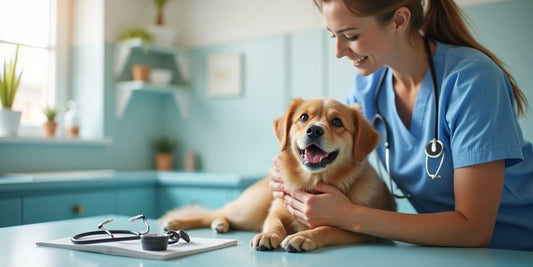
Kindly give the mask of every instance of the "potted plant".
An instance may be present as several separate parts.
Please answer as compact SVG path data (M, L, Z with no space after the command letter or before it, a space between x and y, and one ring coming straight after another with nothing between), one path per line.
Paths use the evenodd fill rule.
M164 25L164 8L168 1L169 0L153 0L153 2L156 8L156 25Z
M148 81L150 75L151 69L149 66L142 64L133 64L132 67L132 76L133 80L137 81L141 81L144 82Z
M21 112L12 110L12 107L22 75L22 72L17 76L16 72L18 57L19 46L17 44L14 61L13 59L3 62L3 76L0 72L0 100L2 108L0 111L0 137L16 136L20 122Z
M43 110L44 115L46 116L47 120L44 124L43 131L44 129L44 136L47 137L53 137L55 134L57 126L57 121L56 123L55 118L58 112L58 109L53 107L48 107Z
M150 33L148 33L145 29L139 28L134 28L125 32L120 36L119 40L121 41L125 41L133 39L139 39L143 42L147 42L148 43L152 41L152 37Z
M146 29L152 37L154 45L170 46L174 45L175 39L176 39L176 35L173 29L164 26L164 10L167 4L171 0L152 0L155 6L156 10L156 20L154 25L149 25Z
M173 153L176 146L176 141L171 138L163 136L158 138L153 141L153 146L155 150L155 159L156 169L163 171L170 170L173 168L173 164L174 160Z

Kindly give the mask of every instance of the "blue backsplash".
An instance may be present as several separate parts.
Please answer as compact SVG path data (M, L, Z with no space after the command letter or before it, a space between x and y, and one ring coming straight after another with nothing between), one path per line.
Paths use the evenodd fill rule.
M199 165L203 171L230 173L267 173L273 156L279 151L279 144L272 132L272 121L283 113L291 98L304 97L329 96L343 101L350 89L354 69L348 61L335 59L335 43L324 30L312 30L192 49L190 53L191 87L187 94L190 108L188 118L183 118L169 95L134 94L123 116L119 119L115 115L115 94L113 70L114 44L106 44L101 47L74 47L73 52L74 63L73 96L91 102L91 109L84 110L91 123L103 125L103 129L97 129L102 135L112 137L113 143L108 146L90 146L15 144L0 143L0 173L88 169L140 170L153 169L151 140L161 135L171 135L176 137L179 143L175 163L177 169L183 169L183 156L187 150L193 150L199 155ZM533 41L533 19L529 14L533 8L533 0L516 0L490 4L471 6L464 8L476 28L476 36L507 64L529 99L533 99L532 53L530 52ZM237 52L243 54L243 95L232 97L206 97L206 58L210 53ZM520 119L525 137L533 140L533 113L530 108L527 118Z

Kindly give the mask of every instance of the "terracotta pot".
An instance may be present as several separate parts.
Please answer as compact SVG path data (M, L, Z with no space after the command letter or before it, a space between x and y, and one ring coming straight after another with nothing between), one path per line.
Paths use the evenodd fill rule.
M43 133L45 137L54 137L56 131L57 125L58 124L54 121L48 121L44 123L43 128Z
M148 66L141 64L136 64L132 66L132 74L133 80L140 81L148 81L150 72L150 68Z
M67 137L72 138L77 138L79 135L79 127L69 127L66 132L67 136Z
M162 171L171 170L173 167L173 154L169 153L158 153L155 155L155 159L156 169Z

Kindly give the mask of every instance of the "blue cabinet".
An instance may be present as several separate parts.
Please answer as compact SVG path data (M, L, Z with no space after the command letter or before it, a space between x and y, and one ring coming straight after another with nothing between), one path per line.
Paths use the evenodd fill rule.
M0 227L57 220L109 214L116 214L128 216L133 216L141 213L150 218L158 218L166 211L185 205L198 204L208 208L218 208L237 197L246 187L259 180L263 176L244 176L240 175L170 172L118 172L108 177L88 179L60 179L40 180L16 178L0 180Z
M117 190L116 195L116 201L115 214L123 215L128 216L134 216L138 214L143 214L150 218L156 218L159 214L156 203L156 189L154 185L150 187L136 188L129 188L125 189Z
M209 209L216 209L221 207L226 203L236 198L244 189L239 187L233 188L202 187L188 186L177 186L175 187L166 187L160 188L159 193L160 211L164 213L175 208L190 205L199 205Z
M0 198L0 227L2 227L14 225L18 225L22 223L22 197L8 197L6 198Z
M158 177L159 190L158 191L158 200L160 215L175 208L190 205L197 204L209 209L216 209L221 207L226 203L233 200L239 196L241 192L250 185L265 177L261 175L244 175L222 174L192 173L160 173Z
M111 214L115 212L114 192L110 190L101 192L97 191L93 192L84 192L60 193L49 195L25 196L23 199L23 224L34 223L39 222L74 218L107 214Z

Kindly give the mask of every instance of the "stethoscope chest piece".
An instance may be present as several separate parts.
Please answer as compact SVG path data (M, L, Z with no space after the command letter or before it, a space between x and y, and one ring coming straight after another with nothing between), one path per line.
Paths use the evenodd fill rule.
M427 145L426 144L425 152L426 156L430 157L431 158L435 158L440 157L443 153L444 147L443 143L439 140L438 139L434 139L430 141L429 141Z
M440 140L436 139L432 139L426 146L425 150L426 158L426 172L429 177L433 180L437 179L441 179L442 177L439 173L444 161L444 146L442 142ZM429 158L439 158L437 157L441 157L438 167L434 174L429 171Z

